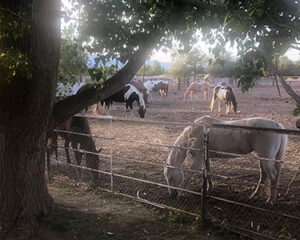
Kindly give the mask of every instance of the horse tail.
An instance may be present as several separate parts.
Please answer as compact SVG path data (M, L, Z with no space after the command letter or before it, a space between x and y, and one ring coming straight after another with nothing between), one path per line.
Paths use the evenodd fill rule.
M230 99L234 107L235 111L236 114L237 108L237 102L235 96L231 87L227 87L228 91L229 91L231 96L230 95Z

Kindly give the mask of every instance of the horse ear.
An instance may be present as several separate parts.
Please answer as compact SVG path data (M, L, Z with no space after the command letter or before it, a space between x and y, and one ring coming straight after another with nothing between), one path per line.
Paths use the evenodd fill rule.
M102 148L100 148L100 149L96 151L98 153L102 151Z

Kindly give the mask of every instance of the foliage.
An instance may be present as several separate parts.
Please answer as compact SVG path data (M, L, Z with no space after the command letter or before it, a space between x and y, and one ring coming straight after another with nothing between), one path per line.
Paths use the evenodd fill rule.
M133 57L138 49L149 39L153 38L157 35L161 36L155 48L163 46L171 46L172 38L180 41L180 46L188 53L196 39L196 31L200 30L202 38L214 46L211 51L217 59L226 42L230 42L238 47L238 53L242 62L236 75L239 79L244 91L250 88L256 79L271 66L272 55L275 51L282 55L291 45L295 44L300 31L299 16L299 1L261 0L252 0L238 1L234 0L198 1L166 0L162 1L150 0L137 1L133 0L123 1L112 0L94 1L80 1L84 6L84 16L87 20L82 28L82 32L87 42L94 39L88 48L92 51L100 52L109 58L118 58L124 63ZM251 60L248 56L255 56L259 54L264 60L255 58ZM180 67L177 72L186 71Z
M285 56L281 56L278 60L278 71L281 76L298 76L300 75L300 71L299 66L300 68L300 62L295 63L289 59L289 58Z
M159 61L155 60L154 59L152 65L146 64L143 65L139 70L136 75L139 76L143 76L145 72L145 77L146 76L156 76L161 75L165 73L165 69L160 65ZM145 67L145 71L144 70Z
M225 49L223 49L219 54L219 56L215 58L211 59L210 63L207 68L207 72L211 74L212 76L217 77L230 77L235 76L236 70L237 64L238 66L238 61L233 58L229 52L225 51Z
M300 114L300 104L296 104L296 107L293 111L293 115L295 116L299 116Z
M0 74L1 76L0 83L8 82L12 80L17 75L20 77L24 77L28 79L31 77L31 72L32 68L31 59L26 55L21 47L17 48L13 45L22 41L22 37L30 32L30 26L23 21L22 21L21 17L26 17L28 14L25 12L20 12L20 18L18 19L15 18L8 13L4 11L0 11L0 40L3 43L0 46Z
M91 68L88 69L89 76L90 75L93 82L98 82L103 81L110 77L114 74L116 70L114 66L107 67L103 66L99 67L95 67Z
M58 82L65 83L71 83L77 81L78 75L86 73L87 69L87 64L88 58L86 53L83 53L82 47L77 43L78 41L72 37L75 30L73 25L68 25L70 26L62 31L61 50L60 60L59 63Z
M188 77L193 76L195 77L202 73L202 74L206 73L205 69L205 65L206 66L208 61L206 56L205 55L201 50L197 48L194 48L187 52L181 51L178 50L173 52L173 59L172 64L169 70L170 75L181 78L190 78Z
M159 62L160 61L154 60L153 60L153 63L151 67L150 68L150 75L153 76L161 75L165 72L163 66L162 68Z

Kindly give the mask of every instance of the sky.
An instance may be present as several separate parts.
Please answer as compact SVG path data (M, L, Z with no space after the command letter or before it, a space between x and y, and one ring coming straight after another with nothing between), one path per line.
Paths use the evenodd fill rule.
M160 62L171 62L171 54L169 50L166 54L163 50L155 51L157 50L153 51L151 58L151 60L156 60ZM289 49L285 55L286 56L293 61L300 61L300 51L293 49ZM199 40L200 41L196 44L199 45L201 50L207 54L208 54L208 49L207 45L203 42ZM236 55L237 52L236 49L232 48L229 47L229 43L226 47L225 45L226 50L232 53L232 55Z
M166 52L162 51L162 49L161 49L158 51L154 50L151 56L151 60L156 60L160 62L171 62L171 54L170 50ZM299 61L300 59L300 51L292 49L289 49L285 55L286 56L293 61ZM204 53L208 54L208 47L205 42L204 42L200 40L195 44L200 47L200 48ZM236 55L237 50L233 48L231 48L230 49L229 44L225 46L226 50L232 53L233 56ZM70 9L72 5L71 4L69 0L62 0L63 3L66 7ZM63 28L66 24L62 18L62 26Z

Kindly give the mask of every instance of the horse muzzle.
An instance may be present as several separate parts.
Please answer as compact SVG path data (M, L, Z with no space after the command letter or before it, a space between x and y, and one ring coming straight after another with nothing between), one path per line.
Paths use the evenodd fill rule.
M174 189L169 189L169 194L171 198L171 199L176 200L178 197L178 190Z

